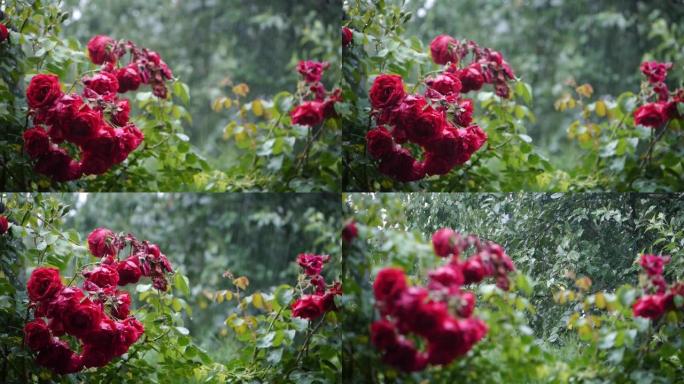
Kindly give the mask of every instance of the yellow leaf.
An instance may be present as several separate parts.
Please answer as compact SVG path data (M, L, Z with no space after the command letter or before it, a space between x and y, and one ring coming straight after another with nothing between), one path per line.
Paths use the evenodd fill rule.
M256 292L258 293L253 294L252 299L252 303L255 308L259 309L263 309L264 307L264 303L263 298L260 293Z
M233 280L233 283L234 285L242 290L245 290L249 284L249 281L247 277L243 276L242 276Z
M600 292L595 295L595 304L597 308L602 309L606 308L606 302L604 294Z
M232 299L233 298L233 294L232 291L230 291L226 290L224 296L226 301L228 301Z
M221 97L217 99L212 103L212 109L216 112L220 112L223 106L223 104L226 98L225 97Z
M597 115L597 116L602 117L606 116L607 112L607 109L605 103L601 100L600 100L595 103L595 111Z
M223 106L227 109L231 108L232 104L232 99L228 98L225 98L224 102L223 100Z
M259 117L263 115L264 111L262 102L258 99L257 99L252 102L252 111L255 116Z
M592 283L591 279L588 277L584 277L577 279L575 283L577 287L581 290L586 291L591 287Z
M235 121L231 121L224 129L223 138L224 140L228 140L232 135L237 124Z
M580 122L576 120L567 128L568 139L574 139L577 135L578 132L577 132Z
M248 85L244 83L240 83L240 84L235 85L232 90L234 94L244 97L245 96L249 93L249 87Z
M224 295L225 294L221 291L217 291L219 292L216 292L216 300L219 304L223 302L225 298Z
M576 88L576 92L580 95L589 98L593 93L593 88L590 84L586 83Z

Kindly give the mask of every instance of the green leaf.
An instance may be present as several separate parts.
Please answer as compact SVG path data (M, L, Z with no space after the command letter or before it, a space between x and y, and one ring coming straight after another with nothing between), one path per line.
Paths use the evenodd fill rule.
M178 289L183 295L188 296L190 295L189 285L188 278L183 275L180 273L176 273L174 277L174 287Z

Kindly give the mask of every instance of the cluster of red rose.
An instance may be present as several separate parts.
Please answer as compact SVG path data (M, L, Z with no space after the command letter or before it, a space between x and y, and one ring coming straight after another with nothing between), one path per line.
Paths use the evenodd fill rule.
M58 268L38 267L32 273L27 283L27 289L34 315L34 320L25 325L24 332L26 345L37 354L37 363L59 374L74 373L86 368L106 366L114 357L123 355L140 337L144 331L143 325L129 313L131 300L129 293L116 287L138 282L142 275L151 277L156 288L163 290L168 286L164 275L172 271L169 261L154 244L139 241L131 235L117 235L108 229L98 228L89 235L88 244L90 252L101 259L93 268L83 271L84 282L81 287L64 286ZM80 355L71 349L68 342L58 337L68 335L81 342ZM128 258L119 261L119 253L128 246L130 250Z
M341 282L335 282L329 286L326 283L324 278L321 274L324 264L328 262L331 256L326 255L303 254L297 255L297 262L302 269L308 280L307 285L301 289L302 296L293 302L291 306L293 316L309 320L313 320L321 316L331 310L336 310L334 300L334 296L342 294ZM312 294L304 294L306 290L311 290Z
M374 296L382 318L371 325L371 343L383 352L383 362L406 372L423 370L428 365L446 365L466 353L486 335L488 328L482 320L472 316L475 305L475 294L462 290L464 284L478 283L488 276L495 277L497 285L506 291L509 287L508 273L514 270L514 265L501 246L493 243L483 243L474 235L463 237L452 229L444 228L435 232L432 239L435 253L441 257L451 257L447 264L429 272L428 287L416 286L409 287L404 271L399 268L384 268L379 272L373 285ZM427 347L426 351L419 351L408 336L423 340ZM471 246L476 250L465 262L459 259Z
M445 66L442 72L424 80L426 87L424 94L407 94L401 75L381 74L376 78L369 92L369 96L377 127L369 131L366 137L368 152L374 158L380 160L379 171L401 182L417 181L428 175L445 175L456 166L464 164L487 141L487 135L479 126L473 123L473 100L462 96L467 92L480 90L485 83L495 84L496 95L508 98L510 93L507 81L516 77L500 53L487 48L483 48L471 41L460 42L448 35L440 35L433 40L430 46L434 62ZM415 158L410 150L401 145L408 142L418 145L424 152L422 162ZM470 53L472 60L467 66L464 61Z
M344 243L351 243L354 238L358 237L358 229L354 220L351 220L347 222L343 228L342 233L342 239Z
M6 216L4 215L0 215L0 235L2 235L6 233L9 229L9 222Z
M350 28L346 27L342 27L341 31L342 39L342 47L346 47L353 42L353 32Z
M5 24L1 23L0 24L0 43L5 42L3 41L8 40L9 36L9 32Z
M129 41L116 41L109 37L98 35L89 40L88 50L91 61L101 66L93 75L82 77L83 89L82 94L62 92L58 76L47 74L40 74L33 77L26 91L29 112L33 119L34 126L23 133L25 151L33 159L38 159L35 168L36 172L47 175L59 182L78 179L83 175L105 173L113 166L124 161L132 151L136 149L144 139L143 133L129 120L130 104L127 98L119 98L116 94L137 90L141 84L149 84L157 97L166 98L167 92L165 81L173 77L168 67L156 52L141 48ZM73 158L67 148L57 145L67 142L79 150L79 162ZM130 52L130 62L124 65L118 61Z
M313 127L319 125L326 119L336 115L334 105L341 100L341 89L336 89L331 92L327 91L321 81L322 76L324 72L329 66L329 62L304 61L300 61L297 66L297 70L302 77L306 86L301 100L312 99L308 101L304 101L290 112L291 119L292 123L305 126Z
M648 278L644 291L645 295L641 296L633 305L633 315L655 320L661 317L669 310L674 310L678 307L684 309L682 305L677 306L675 300L675 296L679 296L684 301L684 282L678 282L669 287L663 276L664 266L670 262L670 256L664 256L645 254L641 256L640 263Z
M679 111L677 105L679 103L684 103L684 88L681 88L674 92L670 92L665 81L667 76L668 70L672 68L672 63L662 63L655 61L643 62L640 67L642 73L647 77L649 88L649 94L647 98L655 97L657 101L646 103L635 110L633 114L635 124L646 126L652 128L658 128L662 126L672 119L679 119L683 117Z

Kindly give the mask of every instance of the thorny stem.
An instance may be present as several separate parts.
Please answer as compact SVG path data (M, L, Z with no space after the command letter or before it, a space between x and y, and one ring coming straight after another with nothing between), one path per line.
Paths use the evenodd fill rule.
M312 337L322 325L325 320L325 313L321 319L314 328L309 331L306 336L302 346L300 350L292 367L286 374L286 378L295 370L304 355L305 351L308 351L310 341Z
M657 143L664 135L667 131L671 120L669 120L661 129L656 135L654 128L651 132L651 140L645 157L640 166L642 168L647 165L651 163L654 148Z

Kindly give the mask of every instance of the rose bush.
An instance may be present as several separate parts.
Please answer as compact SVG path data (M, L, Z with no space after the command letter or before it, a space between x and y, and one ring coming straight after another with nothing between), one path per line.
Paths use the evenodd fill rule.
M179 249L195 249L184 244L164 243L163 250L172 249L173 268L159 246L106 228L97 228L84 237L72 229L66 229L65 221L73 223L90 216L83 211L66 206L59 200L69 200L70 196L31 194L3 194L0 209L10 222L8 231L0 237L0 248L4 256L0 264L0 298L9 305L0 305L0 316L8 322L7 332L0 335L0 348L12 351L0 376L6 382L50 380L61 383L76 381L99 382L191 382L196 380L215 383L255 381L293 383L308 381L335 383L339 377L339 315L345 310L338 273L339 257L303 253L289 261L290 270L285 276L292 276L291 284L267 285L257 276L251 286L248 277L213 271L192 282L180 272L192 267L177 254ZM334 243L340 233L325 228L333 221L319 216L307 221L307 230L316 233L315 250L335 254L340 247ZM106 216L105 220L115 228L121 225L114 212L97 205L95 217ZM230 289L222 289L209 279L215 274L229 283ZM151 228L148 232L158 239L160 232ZM122 220L134 226L135 216ZM166 217L167 226L174 221ZM191 250L188 257L197 258Z
M3 160L1 183L5 191L50 190L182 191L269 190L294 191L339 190L340 159L337 142L341 129L336 110L340 108L340 96L331 85L337 81L336 66L331 66L323 77L324 63L318 63L302 69L306 77L294 92L283 92L244 103L240 100L250 92L247 84L226 84L235 98L221 97L212 106L215 111L230 110L229 121L212 131L220 131L206 148L194 148L185 129L194 123L190 111L190 89L173 75L158 53L130 42L99 34L88 41L76 41L60 34L61 24L69 17L62 2L48 0L34 6L22 0L3 7L3 25L7 26L7 38L0 44L0 97L9 106L0 110L0 120L8 131L0 141L0 154ZM315 53L327 59L335 58L331 48ZM134 97L124 98L126 92L135 92Z
M412 197L400 203L395 195L349 195L346 200L349 215L354 217L358 235L344 246L344 291L356 305L343 313L343 377L345 381L454 382L571 383L576 382L677 382L682 354L678 347L682 340L681 324L684 299L677 276L681 274L681 248L669 243L666 226L662 228L663 237L656 237L658 245L666 243L677 254L677 272L667 270L675 258L646 254L633 261L645 271L639 278L641 290L625 284L607 284L605 264L614 255L601 252L592 261L593 243L577 240L587 254L562 268L560 277L555 274L554 258L563 258L567 241L548 225L559 213L553 209L549 218L520 211L550 231L551 249L561 254L552 258L530 260L533 251L527 247L540 247L540 242L532 240L523 221L506 222L510 211L501 204L488 215L466 214L463 208L453 214L469 228L477 221L488 237L501 238L501 229L510 226L510 234L523 230L522 241L506 238L507 252L521 272L511 272L507 262L501 263L500 275L508 278L472 284L500 268L491 268L474 254L466 258L462 248L465 237L448 228L433 230L450 217L433 203L435 196L426 194L424 199ZM539 326L540 317L557 317L561 323L550 332ZM622 247L612 225L602 227L613 247ZM573 269L594 271L597 281L572 274ZM421 219L428 230L422 231L411 221L418 220L418 207L428 212ZM621 280L636 281L636 274L620 271ZM443 207L448 211L468 202L459 200ZM661 219L644 219L649 228ZM524 275L531 272L538 275L536 281ZM446 342L441 351L436 346L441 340ZM586 213L589 200L579 208ZM475 319L479 319L487 326L484 330ZM475 204L473 210L481 210L481 204ZM632 257L622 257L631 265ZM624 233L630 242L630 229Z
M338 137L341 131L340 120L337 111L344 108L340 88L326 88L326 78L337 78L335 66L327 62L305 60L297 62L296 69L301 78L294 93L284 91L277 94L270 100L257 98L248 102L243 101L249 91L247 84L238 84L232 87L232 96L222 96L216 99L212 106L215 112L229 111L232 120L224 127L223 139L231 141L245 154L245 164L250 164L251 168L241 175L242 179L237 183L264 185L271 191L298 190L340 190L338 177L340 169ZM211 180L213 175L206 175Z
M638 91L626 92L618 96L604 95L594 101L592 86L572 77L564 84L555 84L547 79L541 82L547 87L539 93L562 95L555 103L556 112L544 112L545 121L538 122L531 110L533 91L524 81L530 74L513 72L500 54L493 50L480 49L472 63L464 62L464 56L474 48L466 40L449 35L432 22L441 16L429 16L431 30L421 30L423 36L432 32L429 45L406 33L406 26L417 6L391 1L385 2L349 2L344 5L346 16L344 27L351 31L352 40L343 47L343 97L351 106L342 115L346 131L343 140L345 172L343 176L344 189L350 191L570 191L602 190L613 191L677 191L682 189L681 166L681 147L682 95L669 72L678 71L681 54L672 48L682 37L677 29L663 24L664 20L653 21L653 38L661 44L646 44L641 69L647 80ZM549 148L536 147L527 129L544 130L543 137L555 129L544 125L560 122L567 127L567 140ZM530 56L507 56L513 63L529 63ZM470 99L456 95L478 90L477 97ZM460 135L442 127L445 121L447 127L459 127ZM466 133L471 126L479 126L469 137ZM493 84L493 92L482 85ZM420 24L412 20L414 30ZM436 107L435 96L442 101ZM444 138L433 144L433 138Z

